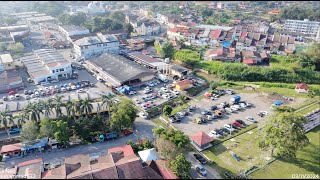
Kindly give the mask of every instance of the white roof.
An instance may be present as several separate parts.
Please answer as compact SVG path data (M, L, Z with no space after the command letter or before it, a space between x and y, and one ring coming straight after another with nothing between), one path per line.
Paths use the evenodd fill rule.
M9 54L3 54L1 55L0 56L0 63L6 64L7 63L12 63L13 61L12 56Z
M196 27L196 28L200 28L213 30L220 29L224 31L228 31L232 29L233 29L233 27L221 26L207 25L199 25L197 26Z
M159 156L158 156L155 148L151 148L153 149L143 150L145 151L139 151L138 153L143 162L145 162L151 160L155 160L159 159Z

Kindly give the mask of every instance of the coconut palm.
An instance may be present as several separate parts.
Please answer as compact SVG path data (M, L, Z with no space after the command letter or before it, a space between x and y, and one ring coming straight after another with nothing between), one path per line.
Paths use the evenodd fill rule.
M50 113L53 113L52 108L53 104L52 106L52 101L53 100L49 99L46 101L41 101L39 102L42 108L42 109L44 112L45 117L49 118L48 117L52 114Z
M17 120L17 124L19 128L22 128L22 123L23 125L26 121L27 119L28 121L28 114L24 113L25 112L20 112L19 115L12 117Z
M108 113L109 117L109 120L111 120L111 113L110 109L113 104L113 100L112 102L111 97L112 99L111 95L102 95L102 106L106 104L107 106Z
M68 117L72 117L71 116L75 117L76 113L79 112L79 106L77 102L75 101L69 101L66 103L65 104L67 115Z
M56 118L57 117L61 116L62 112L61 107L63 107L63 105L64 105L62 101L63 101L63 96L60 96L58 95L54 97L53 100L53 106L55 110L56 114Z
M9 110L6 109L5 111L1 112L0 113L0 119L1 123L4 127L7 133L9 138L11 138L8 128L9 123L10 124L14 124L13 118L11 114L10 115Z
M26 107L25 107L23 111L28 115L29 119L30 120L35 121L39 126L40 120L40 113L44 113L42 112L42 108L40 104L38 103L30 103L30 101Z
M177 99L180 103L181 104L185 104L187 101L187 97L184 95L180 94L177 98Z
M92 111L93 107L88 98L85 99L80 101L80 113L82 113L86 114L87 117Z

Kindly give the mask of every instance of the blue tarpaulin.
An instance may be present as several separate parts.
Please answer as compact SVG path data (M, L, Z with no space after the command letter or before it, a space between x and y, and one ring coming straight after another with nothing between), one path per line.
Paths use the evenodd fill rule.
M22 150L28 150L35 149L39 148L44 147L46 146L49 140L50 139L46 137L41 139L36 143L31 145L28 145L24 144L21 149Z
M278 106L282 105L283 103L283 101L278 100L276 101L275 101L273 105Z

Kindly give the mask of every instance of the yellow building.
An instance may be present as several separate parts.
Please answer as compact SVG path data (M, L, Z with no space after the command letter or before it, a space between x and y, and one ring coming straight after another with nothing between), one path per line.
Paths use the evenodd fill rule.
M185 80L183 80L176 83L176 89L179 90L183 90L188 88L191 87L192 83L192 81L187 79Z

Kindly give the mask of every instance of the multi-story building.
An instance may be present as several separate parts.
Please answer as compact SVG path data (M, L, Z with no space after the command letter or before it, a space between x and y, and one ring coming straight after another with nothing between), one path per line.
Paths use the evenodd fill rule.
M62 78L70 77L72 73L71 63L67 60L60 54L54 49L37 49L39 50L34 50L34 54L29 56L27 56L20 58L20 59L24 66L26 66L27 70L28 73L33 80L35 84L39 84L41 82L46 82L52 80L58 80Z
M22 79L18 71L15 70L15 67L14 62L10 54L1 54L0 57L0 92L7 92L11 90L20 88L24 86Z
M307 37L316 38L318 31L319 33L320 26L320 22L312 21L307 20L309 19L305 19L303 20L286 20L284 26L284 30L287 31L294 32L298 32L302 33Z
M0 72L7 70L15 69L15 66L12 58L10 54L4 54L0 55Z
M117 38L113 35L104 35L98 32L96 36L84 37L73 42L74 48L74 52L77 57L89 58L94 56L97 55L108 52L113 53L118 53L119 51L119 42Z
M85 35L89 34L90 33L88 29L77 26L72 25L69 25L65 26L59 26L59 32L65 36L69 41L72 41L70 37L72 36Z

